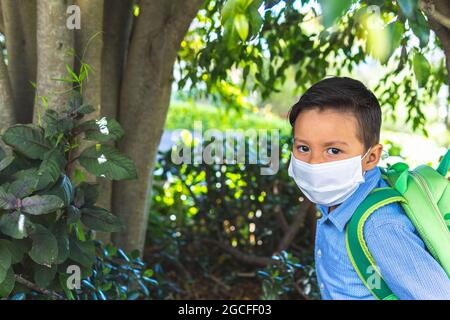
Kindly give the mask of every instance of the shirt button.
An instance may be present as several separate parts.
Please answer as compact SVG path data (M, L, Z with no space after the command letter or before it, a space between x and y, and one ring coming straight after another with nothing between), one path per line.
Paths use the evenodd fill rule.
M319 289L324 289L324 287L323 283L320 283L319 287L321 288Z
M318 248L317 254L319 258L322 256L321 250L319 249Z

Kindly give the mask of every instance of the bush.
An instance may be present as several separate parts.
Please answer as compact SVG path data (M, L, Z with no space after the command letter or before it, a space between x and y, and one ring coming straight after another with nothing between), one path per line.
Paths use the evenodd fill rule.
M287 169L290 151L290 136L282 136L280 146L281 159L279 172L274 175L260 175L261 164L212 164L187 164L175 165L171 160L171 152L160 153L154 173L155 179L152 196L147 243L148 254L155 258L155 252L159 254L158 261L177 270L172 279L179 283L189 295L194 289L188 282L203 278L210 278L213 270L219 271L224 283L235 281L239 282L237 274L244 269L254 273L266 260L269 265L271 256L280 249L290 249L306 265L312 263L312 231L315 226L315 208L306 201L292 179L288 176ZM282 245L288 232L293 232L295 236ZM245 153L253 152L247 143ZM243 256L250 259L242 260Z
M88 172L98 177L116 180L136 178L136 171L132 160L119 152L106 142L117 140L123 135L123 131L117 121L104 117L99 120L83 120L86 115L94 111L93 107L83 103L79 94L74 93L70 99L67 108L61 113L48 109L43 116L43 125L23 124L15 125L3 131L1 138L4 146L0 151L0 297L6 297L19 293L39 292L43 293L56 292L50 295L54 298L64 291L67 298L73 298L66 289L67 270L70 265L80 266L81 278L88 278L99 274L98 265L99 261L94 240L94 231L113 232L123 231L124 227L120 220L105 209L96 205L98 194L97 184L87 183L81 170L75 168L76 161ZM81 137L93 144L76 156Z
M286 299L294 299L298 298L307 299L311 298L316 299L320 299L320 293L318 289L315 273L315 269L310 265L304 265L300 264L299 259L295 257L290 253L283 251L279 254L272 256L273 263L269 265L263 270L258 271L258 276L263 279L262 286L262 292L261 299L265 300Z

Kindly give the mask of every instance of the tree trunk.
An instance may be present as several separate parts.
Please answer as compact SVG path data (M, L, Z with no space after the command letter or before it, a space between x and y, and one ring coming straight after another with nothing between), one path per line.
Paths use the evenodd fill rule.
M98 119L103 113L101 109L102 100L102 61L103 39L103 24L104 4L104 0L77 0L75 4L79 6L81 14L81 28L75 31L75 47L77 55L74 62L77 74L80 74L81 63L87 64L90 68L88 77L82 87L82 95L84 103L92 105L96 110L92 113L87 115L84 120ZM82 172L88 183L100 183L107 179L96 177L91 174L77 162L75 168ZM96 142L80 139L78 148L75 153L75 157L79 156L84 149L93 145ZM96 238L105 243L109 243L109 233L96 232ZM110 205L110 201L104 203L100 201L96 204L107 209Z
M163 0L148 0L140 2L140 14L137 18L132 33L127 62L121 89L119 119L125 131L125 135L118 145L120 150L132 158L135 162L138 174L138 181L119 181L113 183L113 212L121 217L126 224L128 230L123 233L113 234L113 239L116 244L127 250L138 249L142 252L145 240L145 236L153 177L154 161L165 121L170 99L173 66L180 43L203 1L199 0L186 1L178 0L169 1Z
M4 32L6 40L8 67L9 78L14 99L15 119L21 123L28 123L32 121L35 90L32 84L36 79L36 1L22 0L2 0L1 3L4 27Z
M101 115L106 117L117 118L120 98L120 91L126 55L128 48L131 27L133 19L132 8L133 1L129 0L108 0L105 4L103 23L104 34L103 39L102 66L102 80ZM99 194L98 205L111 211L112 191L112 181L104 179L99 179ZM103 233L99 233L97 237L105 243L110 241L110 234Z
M10 81L7 68L4 61L3 50L0 49L0 111L0 131L16 123L16 118L14 112L14 104Z
M432 1L428 0L421 3L425 11L428 18L430 28L435 32L441 43L445 55L448 83L450 86L450 2L447 0L436 0ZM450 129L450 116L447 112L446 123L446 127ZM447 107L447 111L450 109Z
M67 103L67 96L71 91L73 83L55 80L69 77L66 67L67 64L73 69L73 55L70 54L70 50L74 47L74 32L66 27L66 12L67 8L71 3L66 0L37 0L37 37L39 40L37 43L37 94L34 111L33 122L39 122L42 115L47 106L58 111L65 110Z

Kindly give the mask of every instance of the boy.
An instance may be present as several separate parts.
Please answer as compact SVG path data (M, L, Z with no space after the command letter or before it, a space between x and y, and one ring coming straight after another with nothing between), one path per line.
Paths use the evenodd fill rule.
M289 119L293 128L294 142L289 169L289 173L306 197L316 204L323 216L317 221L315 248L316 271L322 299L375 299L358 276L347 254L345 239L345 228L355 210L373 188L389 186L381 177L381 172L377 166L382 152L382 146L379 142L381 122L381 108L375 96L360 82L346 77L334 77L320 81L307 90L297 103L293 106L289 114ZM398 203L392 203L377 209L369 218L365 225L363 232L369 251L372 255L384 280L392 292L400 299L450 299L450 279L435 259L430 255L412 223Z

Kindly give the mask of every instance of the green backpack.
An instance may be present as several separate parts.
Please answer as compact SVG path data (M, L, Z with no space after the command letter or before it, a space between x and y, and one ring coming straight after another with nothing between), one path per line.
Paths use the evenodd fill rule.
M379 300L398 300L382 278L374 260L369 251L363 236L364 224L372 213L377 209L387 204L399 202L414 225L431 255L435 258L450 278L450 182L446 177L450 164L450 148L436 170L426 165L421 165L411 171L406 163L399 162L387 168L381 168L382 176L391 187L373 189L355 211L346 228L346 246L349 257L357 273L370 292ZM374 274L377 280L377 285L369 284L373 283Z

